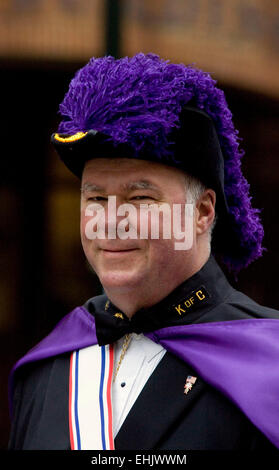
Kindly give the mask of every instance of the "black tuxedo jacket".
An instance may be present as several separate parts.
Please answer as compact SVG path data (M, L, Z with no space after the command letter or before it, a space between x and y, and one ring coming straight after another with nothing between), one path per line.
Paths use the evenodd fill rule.
M220 393L208 385L199 376L196 383L188 394L184 394L185 379L189 375L197 375L188 365L167 352L146 384L127 417L115 439L115 450L153 449L210 450L268 450L274 447L231 402ZM65 354L53 359L45 360L43 364L33 364L20 371L15 392L14 418L9 446L10 449L52 450L61 449L70 450L68 409L69 355Z
M233 403L205 382L189 365L170 353L167 352L147 382L130 411L115 439L115 450L266 450L275 448L270 442ZM23 366L17 371L13 399L13 417L9 448L14 449L53 450L70 448L68 416L68 397L70 352ZM175 305L174 299L180 300L182 294L189 299L189 293L202 286L204 292L208 292L208 300L195 304L189 312L170 319L170 324L211 322L252 318L279 318L278 312L261 306L230 286L217 264L211 259L200 272L181 286L160 305L159 314L166 319L162 312L167 311L169 305ZM197 380L189 394L184 394L184 385L188 375L196 376ZM93 300L86 304L89 311L94 315L94 308L106 302L105 296L100 296L97 303Z

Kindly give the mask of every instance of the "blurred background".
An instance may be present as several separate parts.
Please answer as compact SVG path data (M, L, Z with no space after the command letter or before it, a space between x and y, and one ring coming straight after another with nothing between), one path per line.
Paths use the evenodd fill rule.
M278 188L279 174L279 0L42 0L0 0L0 110L2 134L0 166L1 183L0 232L1 239L0 256L0 448L6 449L9 435L9 419L7 395L8 373L15 361L49 332L62 316L91 297L100 293L100 286L95 274L90 271L80 246L79 229L79 182L61 163L50 145L50 136L57 128L59 120L57 112L73 74L93 56L112 55L116 57L131 56L138 52L153 52L170 61L192 64L211 73L225 92L241 137L245 156L242 163L244 173L250 184L254 207L261 208L265 231L265 255L240 274L237 282L228 275L233 284L260 303L278 309L279 228L277 210L279 206Z

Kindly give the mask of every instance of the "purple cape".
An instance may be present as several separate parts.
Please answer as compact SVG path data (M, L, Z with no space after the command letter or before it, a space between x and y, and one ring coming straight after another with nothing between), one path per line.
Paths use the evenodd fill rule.
M279 319L244 319L229 321L173 326L160 329L145 335L192 366L205 381L217 389L233 402L249 419L275 446L279 449L279 369L278 365L279 353ZM10 375L10 404L12 395L14 372L25 364L97 344L97 340L94 317L83 307L77 307L60 321L52 332L15 364Z

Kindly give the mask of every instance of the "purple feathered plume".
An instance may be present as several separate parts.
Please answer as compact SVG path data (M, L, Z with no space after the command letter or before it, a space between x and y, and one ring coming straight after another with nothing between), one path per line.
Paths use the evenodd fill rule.
M223 256L223 262L235 273L262 255L263 228L259 218L259 210L252 208L249 193L249 186L241 171L241 158L244 152L239 149L238 132L233 125L231 112L228 108L223 91L216 87L216 83L209 74L195 68L181 64L173 64L154 54L140 53L131 58L127 57L117 60L112 57L92 58L87 65L77 72L60 107L60 113L64 117L59 127L59 133L73 134L79 131L98 130L110 137L114 144L127 143L135 150L135 156L145 147L159 159L163 157L172 157L168 137L171 131L179 125L179 114L183 106L189 102L206 111L214 120L225 162L225 192L230 212L234 221L234 226L239 242L239 256L230 254L230 246Z

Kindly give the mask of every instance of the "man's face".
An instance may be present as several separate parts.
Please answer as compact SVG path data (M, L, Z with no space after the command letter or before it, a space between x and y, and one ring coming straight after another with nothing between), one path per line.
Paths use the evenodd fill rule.
M144 292L162 290L166 293L174 288L186 278L191 266L193 254L193 249L181 251L173 249L177 240L171 231L171 238L163 238L162 223L160 229L159 239L152 238L149 229L148 238L140 239L140 204L148 204L161 205L165 203L171 207L175 204L182 204L182 221L181 228L184 224L184 212L186 197L185 178L183 172L174 168L158 163L135 159L117 158L113 159L99 158L87 162L84 169L82 180L81 211L81 238L84 251L89 263L97 274L103 286L106 291L117 289L118 293L124 293L136 288ZM132 204L138 217L131 217L131 223L136 223L137 239L123 239L117 235L115 239L108 239L108 231L111 222L108 218L108 204L109 196L115 196L116 208L125 203ZM90 218L84 213L91 203L99 203L104 208L106 232L106 239L91 239L86 236L86 227ZM126 217L118 215L116 219L116 224Z

